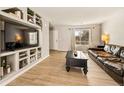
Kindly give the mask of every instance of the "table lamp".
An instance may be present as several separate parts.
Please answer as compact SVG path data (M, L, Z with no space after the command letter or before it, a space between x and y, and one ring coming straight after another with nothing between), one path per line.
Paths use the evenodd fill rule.
M104 45L109 43L109 37L110 39L109 34L103 34L101 40L102 38L102 40L104 43Z

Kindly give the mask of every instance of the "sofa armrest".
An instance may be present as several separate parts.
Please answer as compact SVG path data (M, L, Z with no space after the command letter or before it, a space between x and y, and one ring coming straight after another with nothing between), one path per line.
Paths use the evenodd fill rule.
M104 51L104 49L102 48L90 48L87 50L91 50L100 51Z

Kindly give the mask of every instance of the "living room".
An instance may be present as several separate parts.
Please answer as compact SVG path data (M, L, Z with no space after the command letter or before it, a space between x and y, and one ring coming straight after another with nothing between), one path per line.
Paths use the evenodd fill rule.
M124 25L123 27L124 21L123 17L124 15L124 7L0 7L0 37L1 35L0 44L0 85L15 86L76 86L124 86L124 52L123 43L124 45L123 37L124 31L123 33Z

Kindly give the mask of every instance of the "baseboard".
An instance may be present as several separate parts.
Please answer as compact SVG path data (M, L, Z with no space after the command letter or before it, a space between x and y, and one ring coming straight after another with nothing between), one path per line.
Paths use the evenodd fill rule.
M66 52L68 51L61 50L57 49L59 50L51 49L50 50L51 51L55 51L62 52Z
M41 59L37 62L32 64L20 71L13 74L12 77L8 78L10 79L5 80L4 79L0 85L1 86L5 86L6 85L21 75L36 65L44 60L48 57L49 57L49 55Z
M58 49L50 49L50 51L58 51Z

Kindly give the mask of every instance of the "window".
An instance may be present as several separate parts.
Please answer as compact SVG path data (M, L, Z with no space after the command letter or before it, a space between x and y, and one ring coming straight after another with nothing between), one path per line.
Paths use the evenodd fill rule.
M89 33L90 29L81 29L83 30L75 31L75 41L78 46L78 44L83 45L88 45L89 43Z

